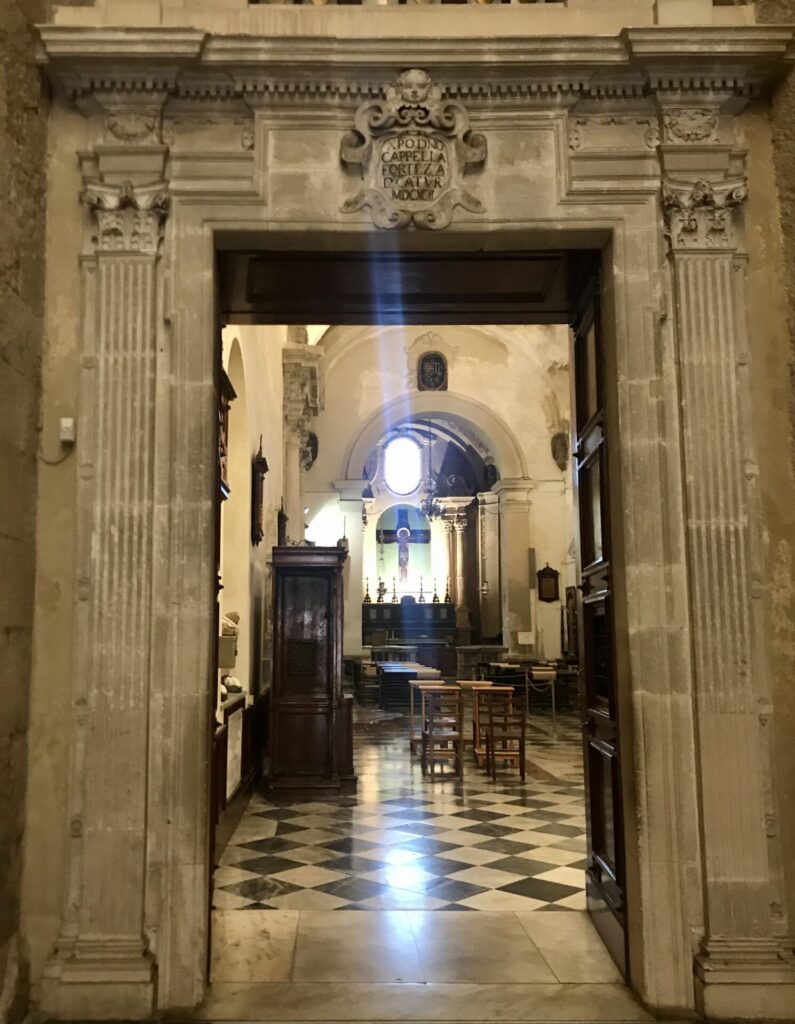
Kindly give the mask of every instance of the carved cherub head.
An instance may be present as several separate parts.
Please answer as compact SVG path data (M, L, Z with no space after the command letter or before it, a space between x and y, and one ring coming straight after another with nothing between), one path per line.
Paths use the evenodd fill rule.
M403 71L398 78L398 86L401 97L406 103L422 103L427 100L431 90L432 80L429 74L423 70L414 68Z

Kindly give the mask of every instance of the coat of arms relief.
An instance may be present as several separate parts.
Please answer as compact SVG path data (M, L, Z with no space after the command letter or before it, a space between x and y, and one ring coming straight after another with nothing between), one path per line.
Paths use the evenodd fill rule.
M346 133L341 144L341 159L344 164L359 166L363 180L357 194L343 204L343 212L354 212L368 206L375 225L382 228L401 228L413 224L420 228L437 229L449 226L456 206L478 213L483 212L483 204L463 186L463 176L466 168L485 162L487 149L485 136L470 129L468 113L459 102L442 99L442 91L426 71L414 68L403 71L394 83L386 88L384 100L365 101L356 111L353 130Z

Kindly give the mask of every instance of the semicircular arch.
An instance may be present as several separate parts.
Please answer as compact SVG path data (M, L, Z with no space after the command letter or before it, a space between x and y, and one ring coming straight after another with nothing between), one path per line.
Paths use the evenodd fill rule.
M473 399L449 392L426 392L400 397L384 405L366 422L349 445L344 454L341 479L361 479L362 469L376 444L386 433L411 417L422 416L440 416L474 430L489 448L503 477L527 477L527 466L524 454L515 435L505 421L484 404Z

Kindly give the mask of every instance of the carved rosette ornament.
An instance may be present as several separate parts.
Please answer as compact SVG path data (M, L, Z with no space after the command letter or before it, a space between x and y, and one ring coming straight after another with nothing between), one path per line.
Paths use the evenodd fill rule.
M394 83L385 89L385 99L364 102L355 114L355 128L343 137L340 154L343 164L360 167L363 182L357 194L343 204L342 211L349 213L368 207L375 225L382 228L401 228L413 224L419 228L436 229L448 227L457 206L479 213L484 211L483 204L462 185L463 174L467 167L485 162L487 150L485 136L470 129L468 113L460 103L442 99L441 89L424 70L409 69L402 72Z
M108 133L121 142L130 143L159 142L159 132L161 120L160 108L131 109L120 108L109 110L106 114L105 122Z
M663 123L665 131L665 142L670 143L681 143L685 144L700 143L712 143L717 141L719 125L719 116L717 111L703 108L668 108L663 111Z
M96 183L88 184L81 195L82 201L94 211L98 228L96 243L98 252L121 252L153 255L157 253L162 236L163 224L168 211L169 201L168 189L165 183L159 182L143 186L134 186L130 181L119 185Z
M668 181L663 184L662 201L668 236L673 250L730 249L734 247L734 232L733 217L735 209L739 207L747 197L747 185L745 179L737 179L713 184L702 179L692 184Z

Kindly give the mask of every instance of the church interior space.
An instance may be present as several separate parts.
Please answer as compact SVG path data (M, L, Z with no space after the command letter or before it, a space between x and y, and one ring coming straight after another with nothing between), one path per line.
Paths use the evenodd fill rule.
M571 332L567 324L391 324L320 325L234 324L223 328L219 398L220 527L218 668L213 757L214 861L209 1018L256 1019L264 1000L299 999L300 986L327 982L342 1000L345 985L379 985L379 1013L388 1018L429 1012L427 1001L412 1007L400 985L419 982L444 987L448 1019L459 1019L468 998L485 1017L495 1011L496 985L529 989L521 1013L536 1013L572 985L598 988L587 997L611 1019L644 1019L585 911L586 823L578 684L577 539L571 453ZM585 1005L573 999L572 1020Z

